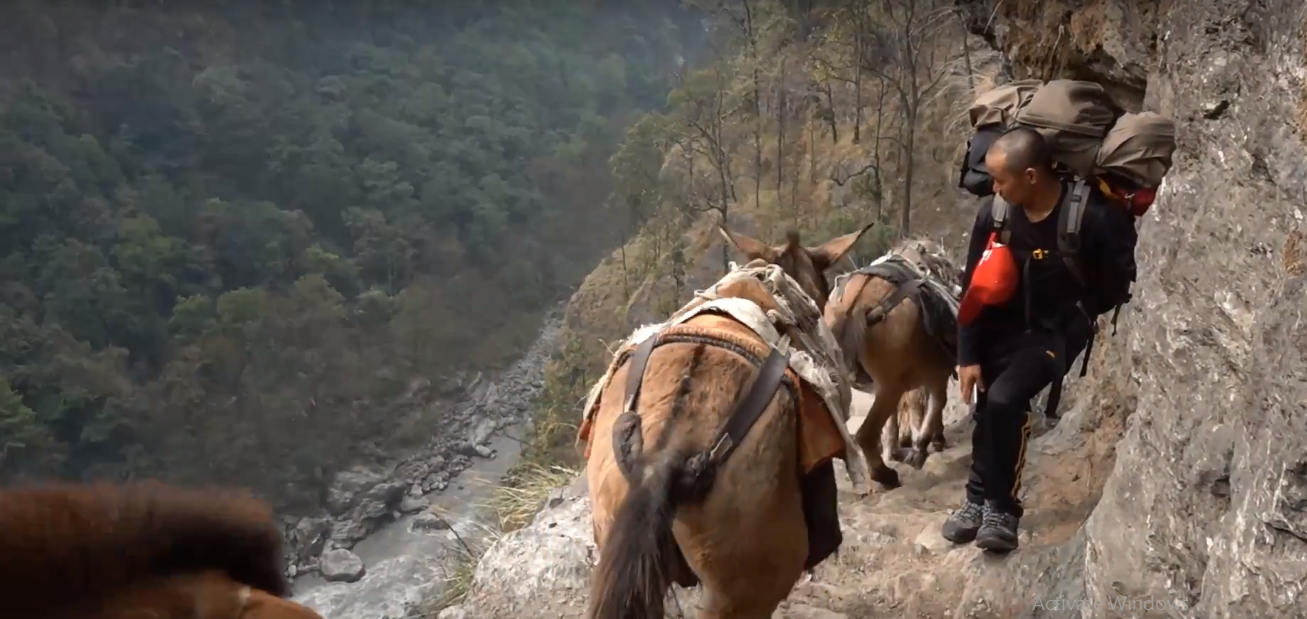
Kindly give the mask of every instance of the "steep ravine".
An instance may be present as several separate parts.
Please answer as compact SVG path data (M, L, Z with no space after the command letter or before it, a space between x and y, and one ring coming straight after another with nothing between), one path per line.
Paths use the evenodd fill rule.
M903 488L862 498L841 495L845 540L841 552L796 588L777 616L797 619L882 618L1296 618L1307 616L1307 327L1307 245L1303 242L1307 191L1307 152L1303 139L1307 2L1058 0L1041 4L963 0L964 18L1008 56L1016 77L1054 74L1103 80L1132 107L1155 110L1176 118L1180 150L1156 205L1140 225L1140 278L1116 336L1101 336L1088 376L1067 386L1063 420L1031 442L1023 483L1027 507L1020 550L1006 557L988 557L971 547L952 548L938 537L938 526L960 497L969 457L968 425L955 402L950 410L949 449L919 472L905 471ZM471 599L443 616L476 618L581 617L594 550L583 478L567 489L530 526L498 541L479 564ZM680 605L692 616L694 592L679 592Z
M290 533L309 568L294 581L295 599L317 610L327 619L389 619L404 617L439 594L468 545L475 548L487 529L480 520L485 503L491 498L505 473L517 462L529 426L532 402L543 385L545 363L557 344L561 320L551 316L530 349L515 363L495 377L476 380L429 445L390 467L362 467L339 475L332 499L345 513L334 522L324 518L302 520ZM362 577L341 574L325 580L323 572L354 572L361 561ZM344 538L334 533L353 527L367 528ZM374 521L358 521L360 515L373 515Z

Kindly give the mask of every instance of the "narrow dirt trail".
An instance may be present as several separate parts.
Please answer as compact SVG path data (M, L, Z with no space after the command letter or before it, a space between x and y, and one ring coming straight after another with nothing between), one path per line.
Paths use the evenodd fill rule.
M990 556L971 545L953 546L938 534L942 523L962 499L971 459L968 408L954 399L945 411L947 449L932 454L920 472L898 464L903 486L890 491L877 487L864 498L853 494L841 465L837 461L843 541L840 551L798 584L774 617L788 619L1003 619L1065 616L1045 612L1039 601L1077 593L1060 591L1059 586L1084 566L1083 523L1098 501L1125 420L1107 411L1093 408L1070 390L1063 402L1064 417L1052 427L1037 414L1036 431L1028 448L1022 495L1028 510L1021 526L1021 548L1006 556ZM595 555L590 525L590 513L584 477L563 491L561 500L542 511L532 525L499 541L479 566L473 596L464 605L450 610L442 619L475 619L582 618ZM698 590L677 590L668 617L695 617ZM855 391L851 430L860 426L872 397Z

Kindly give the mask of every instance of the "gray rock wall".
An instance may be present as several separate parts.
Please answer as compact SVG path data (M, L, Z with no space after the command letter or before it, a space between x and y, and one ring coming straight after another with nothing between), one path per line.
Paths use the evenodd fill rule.
M1088 385L1097 404L1104 409L1123 407L1130 413L1128 429L1116 449L1115 467L1085 528L1085 568L1062 585L1091 599L1148 594L1188 601L1193 617L1307 617L1307 379L1302 260L1296 249L1307 207L1307 157L1302 140L1304 109L1304 2L1195 1L1170 3L1101 1L1042 4L1042 15L1060 19L1070 11L1069 31L1094 20L1097 34L1082 28L1078 39L1063 48L1064 76L1108 78L1122 93L1143 86L1143 106L1177 119L1180 151L1157 204L1142 223L1137 257L1142 271L1133 308L1121 318L1126 330L1106 355L1115 372ZM1031 12L1000 10L989 39L1000 48L1030 56L1050 42L1030 32L1057 32ZM994 2L962 3L975 16L995 14ZM1085 617L1167 616L1134 610L1124 615L1098 610L1083 613ZM1017 63L1019 72L1037 73L1039 68Z

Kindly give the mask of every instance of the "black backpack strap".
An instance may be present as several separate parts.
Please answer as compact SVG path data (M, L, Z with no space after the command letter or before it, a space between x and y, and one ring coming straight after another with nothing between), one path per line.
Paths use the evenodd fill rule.
M1065 189L1062 207L1059 213L1059 223L1058 246L1059 254L1072 274L1082 285L1088 285L1080 261L1081 238L1080 232L1090 193L1090 187L1081 179L1077 178ZM1060 375L1051 386L1045 409L1045 416L1052 419L1058 418L1057 409L1062 395L1063 379ZM1087 368L1096 338L1097 330L1094 318L1086 313L1090 326L1090 333L1084 349L1079 376L1084 377L1087 373Z
M1047 419L1058 419L1060 416L1058 409L1063 389L1064 379L1059 377L1051 383L1048 395L1046 400L1044 414Z
M1006 229L1007 216L1010 209L1008 203L1001 196L996 193L993 198L991 209L992 223L992 231L999 234L999 242L1005 244L1009 244L1011 235L1010 231Z
M1083 355L1079 376L1084 377L1087 373L1087 367L1092 353L1098 330L1097 323L1094 317L1089 317L1090 323L1090 331Z
M1079 253L1081 248L1080 230L1090 194L1090 187L1082 179L1076 179L1064 193L1063 206L1059 214L1059 224L1058 245L1059 253L1070 271L1083 285L1087 283L1081 266Z

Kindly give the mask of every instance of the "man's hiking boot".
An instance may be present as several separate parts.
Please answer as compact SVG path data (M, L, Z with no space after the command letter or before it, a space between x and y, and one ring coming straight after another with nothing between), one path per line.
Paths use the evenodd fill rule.
M1002 552L1009 552L1018 548L1018 531L1019 517L1003 512L990 505L986 505L979 530L975 535L975 545L987 551Z
M984 518L987 512L981 504L967 500L962 507L954 511L942 525L941 534L947 540L956 544L968 543L976 539L978 532L982 526Z

